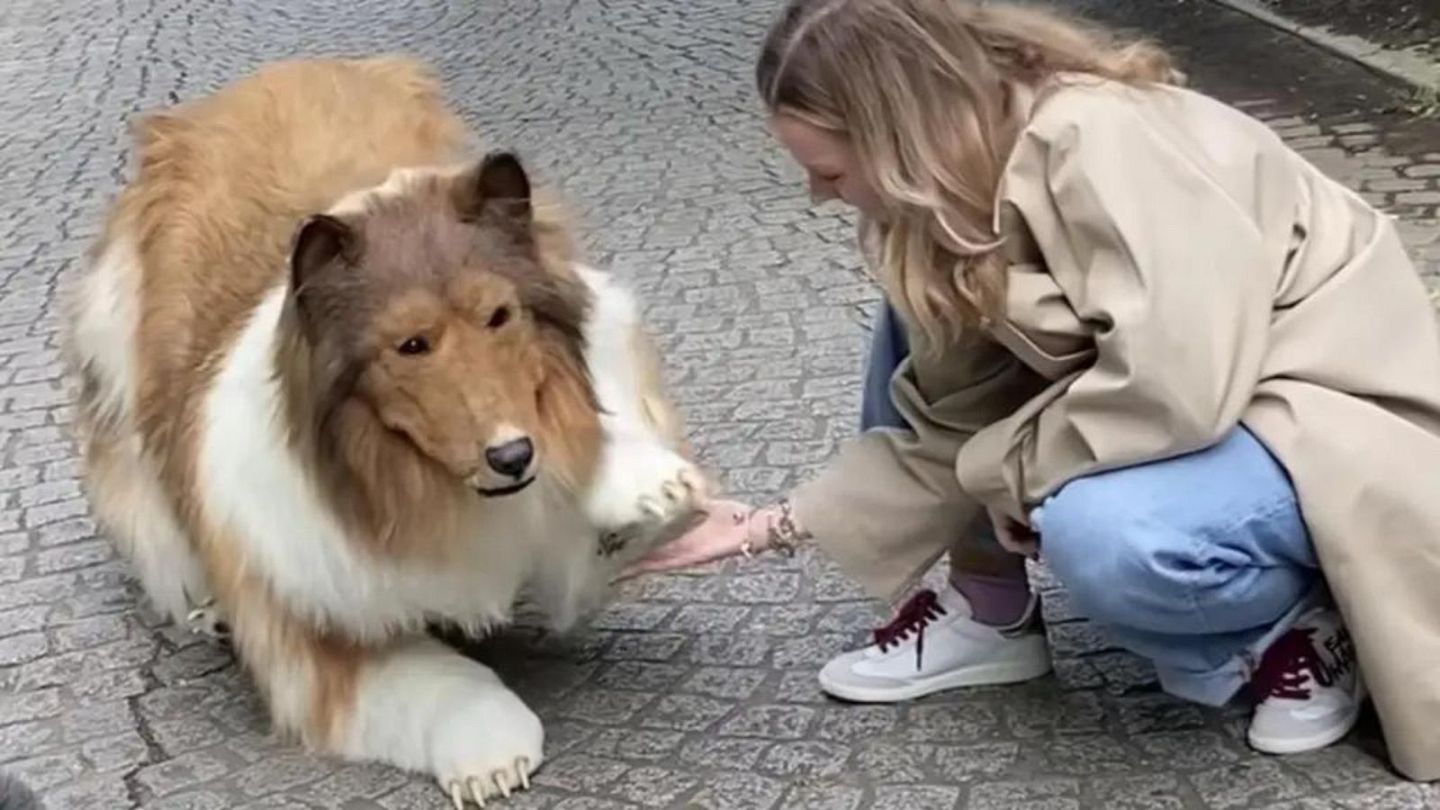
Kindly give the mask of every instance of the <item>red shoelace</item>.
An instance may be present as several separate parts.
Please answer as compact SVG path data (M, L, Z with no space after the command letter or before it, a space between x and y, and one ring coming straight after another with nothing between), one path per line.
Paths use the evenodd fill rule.
M873 631L874 642L882 652L903 642L912 632L916 634L916 662L917 672L921 667L925 627L947 612L939 603L937 594L932 590L926 589L916 593L903 605L889 623Z
M1348 667L1353 655L1347 659L1348 637L1336 636L1341 648L1335 650L1337 662L1332 666L1321 653L1315 642L1316 628L1295 628L1284 634L1267 649L1251 679L1250 688L1255 699L1278 698L1304 700L1312 695L1307 683L1307 677L1320 687L1331 687Z

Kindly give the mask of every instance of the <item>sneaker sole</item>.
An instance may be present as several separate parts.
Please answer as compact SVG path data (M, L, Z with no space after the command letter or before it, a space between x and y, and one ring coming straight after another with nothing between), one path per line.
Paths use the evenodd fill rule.
M856 703L894 703L920 698L934 693L958 688L1015 684L1039 678L1049 673L1053 668L1048 653L1042 661L997 663L969 667L910 682L898 687L866 687L853 684L839 683L831 679L822 671L819 677L819 684L822 690L833 697Z
M1252 748L1262 753L1280 756L1300 754L1322 749L1338 742L1347 736L1357 724L1366 700L1366 692L1362 681L1357 686L1356 697L1352 709L1339 724L1309 737L1297 738L1268 738L1247 732L1247 740Z

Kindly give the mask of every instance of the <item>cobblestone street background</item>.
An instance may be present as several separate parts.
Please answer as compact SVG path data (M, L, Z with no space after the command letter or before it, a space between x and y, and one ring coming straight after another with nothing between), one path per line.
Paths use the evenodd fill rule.
M90 521L67 432L69 394L57 364L57 286L78 267L105 204L127 170L126 120L137 111L201 93L274 57L404 50L434 61L466 116L497 145L513 145L578 203L592 235L593 256L638 286L701 452L738 497L770 498L810 474L855 427L860 363L876 292L857 267L850 220L834 209L811 210L799 176L767 139L751 91L751 60L774 0L185 1L5 0L0 15L0 639L0 765L43 793L49 809L444 808L433 784L392 770L315 758L270 738L257 699L223 647L159 624L141 607L125 566ZM551 749L534 791L505 806L567 810L651 807L936 810L1011 808L1440 808L1440 790L1400 782L1384 766L1373 719L1343 746L1284 760L1253 756L1243 744L1244 711L1205 711L1161 696L1149 671L1068 612L1063 593L1053 592L1046 609L1058 662L1055 676L1023 687L954 693L903 706L846 706L824 700L815 687L815 669L875 623L878 610L822 559L753 561L636 582L590 629L560 640L518 630L479 648L546 718ZM1440 274L1440 124L1404 119L1405 89L1208 2L1073 0L1067 4L1152 33L1177 46L1196 84L1262 117L1323 168L1396 214L1424 274Z

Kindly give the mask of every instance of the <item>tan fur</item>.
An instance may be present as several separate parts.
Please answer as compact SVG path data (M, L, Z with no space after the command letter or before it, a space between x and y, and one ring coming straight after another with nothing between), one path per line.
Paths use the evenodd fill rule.
M257 682L281 733L300 739L306 746L320 750L335 750L343 733L366 662L384 654L384 645L361 645L338 633L326 632L295 618L271 597L261 580L243 574L243 567L225 558L225 545L211 544L206 568L227 573L230 578L214 583L220 603L226 605L234 633L234 642L243 652L245 666L258 676ZM287 679L309 682L302 705L281 704L276 687Z
M693 458L693 451L687 439L683 420L668 395L664 381L662 363L649 336L638 330L632 341L632 349L642 366L641 390L640 395L645 407L645 415L650 425L673 446L678 447L687 458Z
M106 396L94 362L72 348L68 356L82 378L76 429L83 440L87 480L101 522L137 555L156 526L167 526L197 555L213 595L231 622L240 655L267 695L278 726L325 750L338 746L364 669L385 658L389 643L357 640L333 627L295 614L245 558L243 542L209 519L198 479L205 401L228 353L265 296L285 279L299 224L361 190L376 187L397 167L458 165L471 146L462 122L445 107L436 81L422 65L401 58L276 63L207 97L149 116L137 128L139 174L116 201L92 259L128 239L136 250L139 294L133 401L120 408ZM518 258L476 269L474 257L501 255L507 219L476 229L455 224L453 215L488 217L468 172L434 178L398 203L372 201L360 215L336 217L364 246L363 255L323 254L282 315L276 355L290 441L357 545L375 559L444 565L478 497L465 478L483 465L485 435L511 424L533 437L546 475L570 493L585 489L596 466L602 434L576 328L588 294L573 273L574 249L558 206L538 194ZM638 335L635 349L646 358L645 400L649 418L678 448L684 431L665 395L654 350ZM152 466L160 487L144 522L126 513L138 500L124 490L139 465ZM422 363L397 355L395 347L418 335L434 344Z

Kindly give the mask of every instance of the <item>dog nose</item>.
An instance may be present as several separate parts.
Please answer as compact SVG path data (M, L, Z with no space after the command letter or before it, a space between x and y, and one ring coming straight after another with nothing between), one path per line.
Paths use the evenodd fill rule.
M534 457L534 449L530 438L519 438L486 449L485 456L488 464L496 472L509 477L519 479L527 471Z

